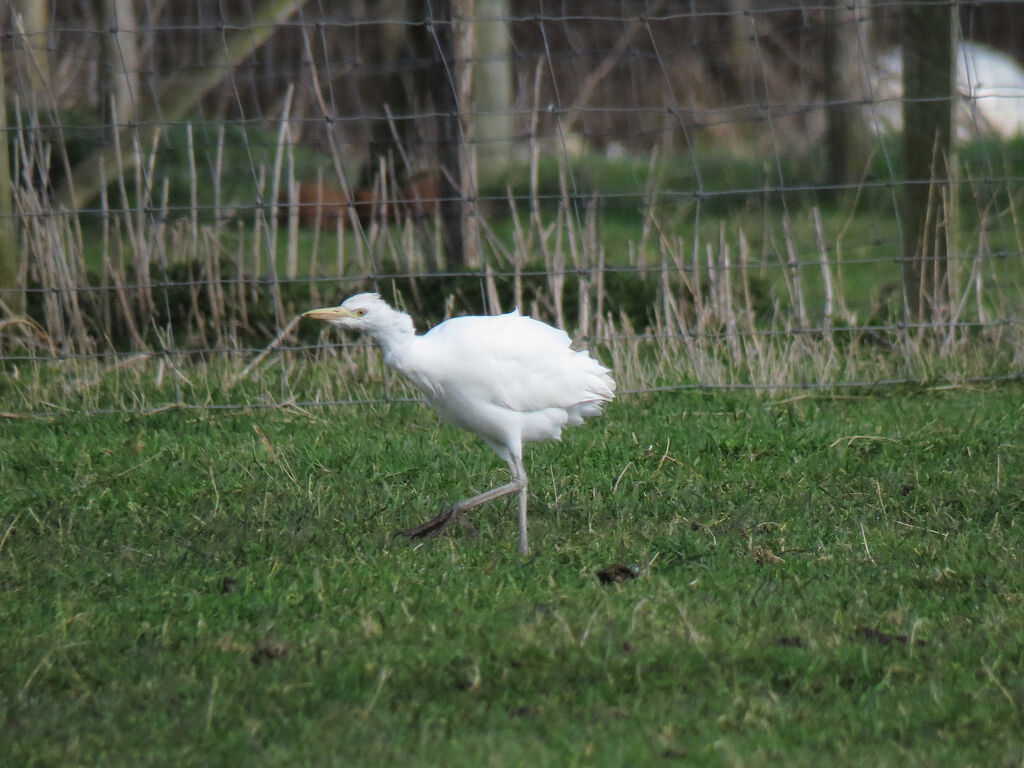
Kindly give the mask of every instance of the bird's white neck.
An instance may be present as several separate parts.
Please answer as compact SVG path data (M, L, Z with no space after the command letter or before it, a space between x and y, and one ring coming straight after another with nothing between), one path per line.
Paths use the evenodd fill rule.
M388 308L388 313L382 313L376 318L373 326L366 329L367 333L382 350L387 361L391 362L396 355L400 356L402 351L415 337L415 328L411 317L406 313Z

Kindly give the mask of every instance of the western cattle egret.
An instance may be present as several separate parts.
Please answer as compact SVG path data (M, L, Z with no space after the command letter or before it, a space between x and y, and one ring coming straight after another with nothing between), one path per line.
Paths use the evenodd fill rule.
M515 311L497 316L468 316L449 319L422 335L416 335L411 317L392 308L374 292L351 296L338 307L310 310L302 316L326 321L338 327L364 332L382 349L385 362L407 377L445 421L479 435L505 462L511 477L508 483L463 500L419 526L398 533L414 538L435 536L453 519L473 508L506 495L518 493L519 552L528 553L527 516L527 477L521 457L524 442L560 438L563 427L581 424L584 418L599 415L605 403L613 400L615 384L608 370L585 352L572 350L567 333Z

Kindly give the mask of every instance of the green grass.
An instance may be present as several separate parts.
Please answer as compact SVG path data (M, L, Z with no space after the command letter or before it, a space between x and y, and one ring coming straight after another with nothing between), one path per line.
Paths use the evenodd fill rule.
M1020 554L1024 477L1024 387L936 390L902 389L856 397L780 397L693 393L627 398L559 443L530 446L532 556L515 555L514 504L492 504L471 515L483 537L472 541L458 528L418 547L388 534L434 514L445 503L502 480L499 462L484 446L414 403L308 412L284 409L224 414L196 411L7 420L0 435L0 719L6 765L764 765L1019 765L1024 756L1024 583ZM638 578L603 586L595 572L615 562L637 567Z

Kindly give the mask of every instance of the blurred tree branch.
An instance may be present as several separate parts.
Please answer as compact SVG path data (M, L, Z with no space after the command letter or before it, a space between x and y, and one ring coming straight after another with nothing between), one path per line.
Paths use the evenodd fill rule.
M113 181L121 154L120 171L125 173L139 161L138 153L132 150L134 136L142 148L150 145L164 123L181 119L240 62L257 50L281 23L298 10L305 0L266 0L253 10L251 23L242 29L225 29L222 38L204 51L199 59L208 63L198 75L191 71L169 78L154 96L143 93L138 94L134 123L120 127L129 129L120 132L120 148L115 143L95 151L70 171L56 193L57 206L77 211L88 203L101 191L103 183Z

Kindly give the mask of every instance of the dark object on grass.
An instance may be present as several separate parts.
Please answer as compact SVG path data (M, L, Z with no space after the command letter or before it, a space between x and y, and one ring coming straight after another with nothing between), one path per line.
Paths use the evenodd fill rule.
M251 662L257 666L264 661L272 661L283 657L287 655L288 649L285 644L278 642L266 640L261 640L257 645L256 649L251 658Z
M604 584L617 583L622 583L629 579L636 578L637 574L632 567L620 564L613 564L603 569L597 571L597 575L600 582Z
M777 639L776 644L783 647L801 648L804 647L804 642L800 637L794 636L784 636Z
M910 643L910 639L907 635L903 634L896 635L865 626L859 626L854 632L854 637L876 642L881 645L888 646L895 642L905 646ZM925 645L924 640L916 640L913 645L920 646Z

